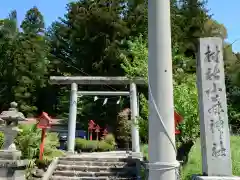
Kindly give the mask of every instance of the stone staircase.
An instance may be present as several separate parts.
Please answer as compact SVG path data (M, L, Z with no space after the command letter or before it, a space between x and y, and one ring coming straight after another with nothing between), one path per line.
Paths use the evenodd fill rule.
M56 166L51 176L50 180L116 180L130 180L138 179L139 172L140 168L140 155L136 155L122 151L119 152L115 151L116 152L93 153L89 153L77 155L69 155L65 157L59 158Z

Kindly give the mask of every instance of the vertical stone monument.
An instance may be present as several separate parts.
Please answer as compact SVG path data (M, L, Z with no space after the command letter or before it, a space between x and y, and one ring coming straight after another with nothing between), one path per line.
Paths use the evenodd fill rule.
M19 121L24 121L25 119L24 115L20 112L17 109L17 103L13 102L9 105L11 106L8 111L4 111L0 114L0 118L1 122L0 129L4 134L4 141L3 148L0 152L0 179L3 180L25 180L25 175L24 177L25 172L24 170L29 161L25 160L21 160L21 152L17 150L15 144L14 145L14 140L19 130L17 126Z
M212 180L222 180L226 179L227 180L240 179L240 178L232 176L232 163L231 159L230 138L229 128L228 124L227 105L226 96L225 79L224 70L223 55L222 51L223 47L223 43L222 39L218 38L201 38L200 43L197 62L197 80L199 101L200 119L201 150L202 152L202 170L203 176L194 177L194 179L205 180L205 179Z

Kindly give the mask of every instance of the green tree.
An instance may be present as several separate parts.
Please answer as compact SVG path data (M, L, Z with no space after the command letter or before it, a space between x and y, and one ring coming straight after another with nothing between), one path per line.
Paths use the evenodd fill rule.
M148 35L148 9L146 1L140 0L130 0L128 3L128 10L124 18L130 30L130 34L128 34L132 37L136 37L140 35L141 34L145 37L149 36Z
M210 18L205 22L204 28L204 32L210 37L214 36L219 37L221 37L223 40L227 38L227 31L226 27L222 24L221 24L215 20L214 20Z
M230 75L238 74L236 73L238 72L236 66L238 63L238 58L234 52L233 53L232 45L228 43L225 42L224 45L223 53L223 57L225 68L226 73Z
M37 110L36 103L38 99L38 90L45 86L47 81L46 77L48 64L48 58L47 60L48 50L48 44L43 34L44 26L43 17L36 7L34 7L27 12L26 16L21 25L23 32L21 33L16 41L17 47L14 58L14 70L13 72L16 79L16 84L13 88L15 99L20 105L20 110L29 115L31 114L35 114Z
M206 8L206 1L192 0L183 0L179 1L175 1L179 9L176 15L179 16L178 22L174 22L177 23L181 30L180 35L178 31L178 38L176 42L180 43L181 51L182 52L188 57L195 57L195 54L197 50L197 38L205 36L204 27L205 24L208 18L209 18L208 11Z
M23 28L24 33L33 35L34 36L39 35L39 34L44 32L44 22L43 17L41 13L38 9L37 7L34 7L27 11L27 12L23 21L21 25L22 30Z
M228 111L229 123L230 123L232 127L232 131L237 133L240 126L240 112L239 114L240 106L239 102L240 98L240 88L238 84L236 84L233 82L231 77L227 76L225 77L226 87L227 95Z
M225 30L223 26L211 19L206 8L206 1L192 0L170 0L171 12L171 16L172 44L177 47L177 51L183 54L187 57L193 58L191 62L188 59L186 71L190 72L195 73L196 69L195 61L194 60L196 56L198 38L200 37L211 36L217 34L217 32L211 29L217 30L221 29L220 33ZM130 34L133 38L138 36L142 33L143 38L147 38L148 27L147 23L148 19L147 8L147 2L142 0L138 1L129 1L129 10L126 21L130 24L127 26L131 28ZM214 28L206 22L214 22Z
M240 60L238 54L233 52L232 48L232 44L224 43L224 54L223 54L225 69L225 81L227 94L228 112L229 124L231 125L233 133L238 133L238 130L240 126L239 117L240 119L240 113L239 115L240 107L240 95L239 70L239 64Z
M12 11L6 19L0 20L0 80L1 78L0 87L0 100L1 108L3 108L8 107L9 103L10 102L15 99L12 93L12 87L15 83L15 77L13 73L14 67L14 58L17 47L16 41L18 37L18 33L19 33L17 26L17 16L16 11Z
M122 49L124 46L124 41L129 34L129 29L125 20L122 16L125 14L126 8L123 0L118 0L111 3L107 0L91 1L84 0L67 4L67 12L63 18L53 24L48 33L48 37L51 45L51 56L50 54L51 65L57 71L49 73L52 75L63 75L67 74L76 75L116 76L124 75L124 71L122 70L120 65L121 63L120 56ZM112 125L116 124L116 116L118 108L116 106L109 106L117 103L113 100L109 99L107 106L103 106L101 101L93 102L93 98L87 97L84 106L84 110L83 114L80 118L82 123L90 119L98 120L102 125L107 124ZM103 90L116 89L118 88L101 85L102 86L83 87L79 87L83 90ZM68 109L68 103L67 106L63 109ZM69 99L68 95L65 99Z
M61 62L62 61L66 61L66 63L70 65L72 74L79 74L80 72L71 66L76 67L81 70L92 75L118 75L123 73L121 70L119 60L121 41L125 38L129 31L125 23L121 17L121 13L123 13L124 9L122 0L118 0L111 3L108 1L89 1L85 0L68 4L67 9L68 11L64 18L59 22L54 23L50 35L52 40L52 55Z

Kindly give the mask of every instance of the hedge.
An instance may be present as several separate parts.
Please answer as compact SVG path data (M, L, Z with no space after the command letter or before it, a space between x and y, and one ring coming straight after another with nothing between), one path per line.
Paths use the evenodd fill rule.
M80 138L76 138L75 143L75 150L79 152L101 152L114 150L116 146L115 139L113 135L110 134L105 137L105 138L100 141L94 140L88 140Z

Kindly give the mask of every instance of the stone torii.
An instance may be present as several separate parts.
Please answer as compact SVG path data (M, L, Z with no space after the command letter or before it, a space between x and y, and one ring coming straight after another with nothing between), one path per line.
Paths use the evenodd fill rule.
M97 77L89 76L70 76L72 77L64 76L50 76L50 84L62 84L64 85L71 84L71 88L70 103L69 112L68 135L68 152L74 152L75 144L76 119L77 115L77 99L78 95L103 95L107 96L116 95L130 95L131 117L133 122L131 127L132 145L132 152L140 152L140 145L139 130L137 126L138 122L137 121L138 112L137 93L137 88L136 84L141 85L146 84L144 78L140 78L130 79L126 77L105 77L95 76ZM78 92L78 85L126 85L130 84L130 88L129 92L127 91L84 91Z

